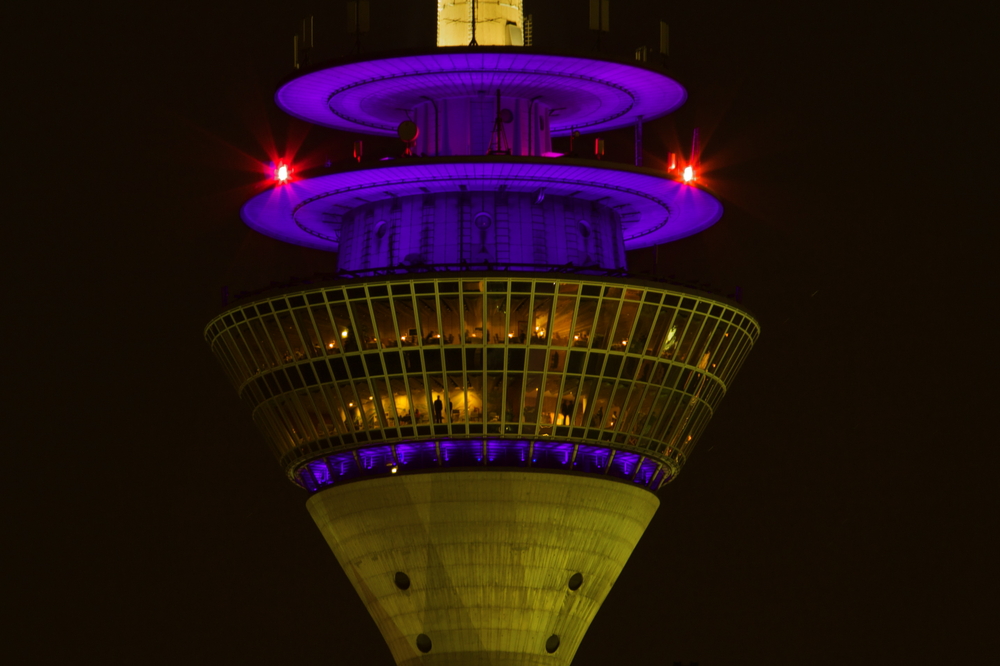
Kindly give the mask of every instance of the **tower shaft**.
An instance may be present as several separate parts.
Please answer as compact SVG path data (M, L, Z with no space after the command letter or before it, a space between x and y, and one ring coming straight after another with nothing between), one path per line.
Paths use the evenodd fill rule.
M399 666L431 665L436 666L562 666L570 663L582 638L660 503L655 495L628 483L549 472L482 470L389 477L330 488L312 496L306 506L380 629Z

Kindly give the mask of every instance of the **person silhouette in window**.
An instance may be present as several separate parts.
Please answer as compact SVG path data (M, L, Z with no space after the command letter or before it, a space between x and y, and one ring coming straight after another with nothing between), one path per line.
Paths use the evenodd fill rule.
M443 423L443 403L440 396L437 396L433 403L434 415L434 423Z

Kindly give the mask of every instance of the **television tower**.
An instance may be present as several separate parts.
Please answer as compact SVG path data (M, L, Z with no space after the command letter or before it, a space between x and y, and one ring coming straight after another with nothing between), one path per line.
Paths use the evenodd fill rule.
M701 231L720 219L722 206L689 175L556 154L551 137L634 126L676 110L687 97L681 85L647 63L546 53L522 47L520 2L502 22L488 13L500 5L480 4L475 45L458 3L439 3L438 49L354 57L299 71L276 92L277 105L295 117L346 131L399 136L407 145L403 155L316 176L298 179L291 164L277 165L274 186L246 203L241 215L250 228L286 242L338 252L338 278L328 283L272 290L230 306L208 324L204 335L292 481L310 493L307 508L374 619L399 665L569 665L585 632L659 505L656 492L677 476L757 337L759 325L739 304L700 292L628 275L624 250L673 241Z

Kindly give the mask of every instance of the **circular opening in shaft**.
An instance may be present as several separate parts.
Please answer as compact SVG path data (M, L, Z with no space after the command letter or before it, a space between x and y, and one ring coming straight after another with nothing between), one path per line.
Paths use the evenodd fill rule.
M428 653L432 648L432 643L430 638L425 634L419 634L416 639L416 645L419 650L424 653Z
M394 576L394 582L397 588L401 590L406 590L410 587L411 583L410 579L405 573L401 572L396 572Z
M547 639L545 646L547 653L551 654L555 652L558 648L560 644L560 638L554 634Z
M576 591L582 586L583 582L583 578L582 574L578 572L571 576L568 582L568 586L571 591Z

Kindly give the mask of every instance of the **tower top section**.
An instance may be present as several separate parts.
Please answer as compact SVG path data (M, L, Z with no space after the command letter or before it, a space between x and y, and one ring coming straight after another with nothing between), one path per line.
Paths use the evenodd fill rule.
M276 104L291 115L313 123L348 131L393 136L409 110L433 100L488 97L501 89L504 98L532 101L552 109L548 131L554 136L564 136L576 130L591 133L631 126L639 119L646 121L666 115L683 104L687 97L683 87L660 70L642 63L534 52L519 48L465 46L408 52L369 59L348 59L309 70L284 83L276 92Z
M499 0L485 1L463 0L437 0L437 47L466 46L474 43L480 46L523 46L523 0Z

